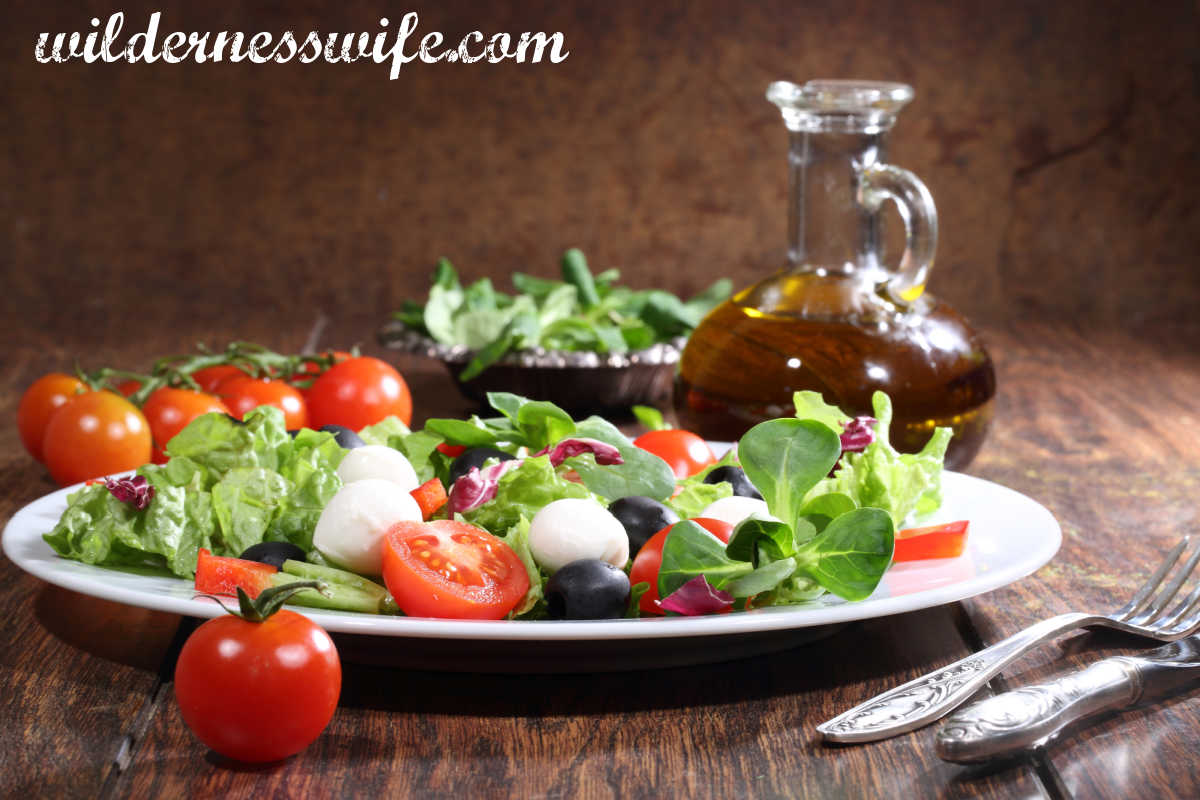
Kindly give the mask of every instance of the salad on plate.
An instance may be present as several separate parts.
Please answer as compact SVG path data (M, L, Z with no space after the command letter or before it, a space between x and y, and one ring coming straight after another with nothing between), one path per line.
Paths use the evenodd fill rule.
M316 580L322 588L297 591L289 602L344 611L460 619L595 619L724 613L803 603L829 593L851 602L867 599L900 552L896 542L911 539L900 528L941 506L942 460L951 431L939 428L920 454L900 454L888 443L891 401L877 392L873 417L851 418L809 391L795 395L796 415L759 423L718 459L709 451L678 459L683 430L636 442L600 416L577 420L553 404L504 393L489 394L494 416L431 420L415 431L394 417L361 429L287 430L281 411L261 406L239 421L218 412L197 418L166 445L166 463L145 465L132 475L89 482L70 496L66 510L44 539L60 556L104 567L156 569L194 582L199 594L256 594L273 585ZM916 539L962 545L966 524L952 530L919 530ZM954 555L951 547L908 547L918 557Z

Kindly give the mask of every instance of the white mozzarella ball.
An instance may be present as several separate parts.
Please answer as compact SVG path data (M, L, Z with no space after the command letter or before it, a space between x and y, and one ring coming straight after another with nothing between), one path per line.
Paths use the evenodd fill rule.
M382 573L382 541L388 529L397 522L423 520L420 508L410 493L391 481L377 478L368 478L345 484L331 499L322 512L314 531L313 542L315 548L333 563L357 573L374 576Z
M529 546L535 562L552 573L572 561L588 558L600 559L615 566L623 568L628 560L629 552L628 536L622 523L599 503L588 498L569 498L553 501L542 508L532 519L529 535Z
M752 516L764 519L778 521L776 517L772 516L769 512L766 502L760 499L735 495L716 500L696 516L717 519L736 527L742 521Z
M405 491L411 491L419 486L419 481L415 471L406 457L398 451L385 445L366 445L349 450L337 468L337 474L345 484L367 479L382 479L392 481Z

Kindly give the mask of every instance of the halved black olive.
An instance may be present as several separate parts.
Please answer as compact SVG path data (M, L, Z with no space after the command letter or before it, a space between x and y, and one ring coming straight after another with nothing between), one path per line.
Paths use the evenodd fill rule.
M301 548L289 542L275 541L269 541L252 545L241 554L240 558L272 565L280 569L284 561L289 560L304 561L306 553Z
M319 430L333 434L336 440L341 447L348 449L352 449L365 446L365 443L357 432L347 427L334 424L327 424L322 426Z
M497 449L489 447L479 447L466 450L453 460L449 469L449 477L451 486L460 477L468 473L471 468L481 468L486 461L494 459L500 461L514 460L514 456Z
M622 523L629 539L629 554L635 556L648 539L662 529L679 521L679 516L671 509L653 498L642 496L629 496L613 501L607 509Z
M728 465L714 468L704 478L704 483L715 484L723 481L731 484L734 496L740 496L763 499L761 494L754 485L750 482L743 469L735 466Z

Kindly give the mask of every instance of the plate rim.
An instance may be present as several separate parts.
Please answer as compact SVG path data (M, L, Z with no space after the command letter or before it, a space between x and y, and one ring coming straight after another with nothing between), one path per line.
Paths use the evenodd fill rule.
M1042 504L1015 490L981 478L945 470L943 490L947 497L955 490L992 492L1045 523L1047 536L1036 546L1007 560L1003 567L912 593L871 598L855 603L834 600L821 605L779 606L726 615L590 621L512 620L484 621L379 616L290 606L332 632L391 637L473 640L544 641L627 640L747 634L839 624L921 610L967 599L1008 585L1028 576L1051 560L1062 545L1061 525ZM66 508L66 496L83 486L79 484L44 495L18 509L4 526L3 543L4 554L22 570L53 585L114 602L198 618L215 617L225 612L210 598L185 596L188 583L185 579L153 576L149 579L178 581L180 594L161 594L149 589L133 589L103 581L115 570L60 558L34 528L38 516Z

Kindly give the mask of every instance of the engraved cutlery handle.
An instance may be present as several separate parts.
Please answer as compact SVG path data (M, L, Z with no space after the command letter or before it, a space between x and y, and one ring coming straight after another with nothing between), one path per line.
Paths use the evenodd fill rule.
M1016 755L1027 749L1043 745L1068 725L1101 712L1124 707L1137 701L1142 692L1142 679L1135 661L1124 657L1114 657L1097 662L1083 670L1045 684L1024 687L985 699L951 716L936 737L937 754L944 760L967 764Z
M1057 616L1034 625L983 650L880 695L818 726L826 740L838 742L860 742L875 741L917 729L944 716L969 698L1009 663L1036 646L1066 631L1108 620L1091 614L1070 613Z

